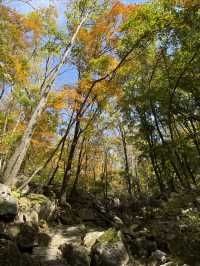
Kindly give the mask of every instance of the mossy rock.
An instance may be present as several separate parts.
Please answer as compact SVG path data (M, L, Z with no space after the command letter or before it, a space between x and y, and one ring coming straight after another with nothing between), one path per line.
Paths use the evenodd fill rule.
M31 194L27 196L27 198L34 202L36 202L40 204L47 202L49 202L49 199L45 196L41 194Z
M13 238L17 237L17 236L20 232L20 225L18 224L11 224L7 226L6 231L11 238Z
M200 230L196 227L187 227L183 232L179 232L176 234L176 238L171 240L172 241L168 241L168 246L171 254L180 259L185 263L187 263L190 265L196 265L196 263L200 261Z
M30 214L34 212L37 213L38 219L33 219L34 221L43 219L44 220L49 220L52 216L55 209L55 203L43 195L41 194L31 194L26 197L21 197L19 200L19 214L22 214L22 216L25 216L27 221L29 221L30 215Z
M21 197L18 202L20 211L26 211L26 210L31 208L31 202L28 198L24 197Z
M70 266L89 266L90 264L90 257L88 252L86 248L82 246L78 246L70 244L66 244L60 247L60 248L62 252L63 258L65 258L65 259L69 265Z
M11 193L14 198L19 199L21 198L21 193L16 190L13 190Z
M105 243L113 243L117 242L121 240L119 234L120 232L115 230L114 228L111 228L106 231L104 233L98 240L100 241L98 242Z
M122 240L122 235L120 231L116 231L115 229L111 228L110 227L101 237L100 236L96 242L93 246L91 252L91 265L102 266L116 266L116 265L120 266L127 265L127 264L129 260L129 256L127 252L126 248Z

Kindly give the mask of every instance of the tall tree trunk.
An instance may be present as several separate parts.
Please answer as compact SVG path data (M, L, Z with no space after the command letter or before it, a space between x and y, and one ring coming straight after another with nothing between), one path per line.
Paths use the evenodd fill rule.
M130 196L131 198L132 196L132 190L130 174L129 164L128 159L127 146L125 133L120 123L119 125L119 129L121 136L123 148L124 154L125 171L125 175L127 183L127 189Z
M60 197L60 201L61 205L64 205L66 201L66 190L69 179L71 175L71 173L72 163L75 151L78 141L78 140L80 136L80 122L81 121L77 120L75 125L74 134L72 142L69 153L67 161L64 175L61 190Z
M71 199L76 191L76 189L78 182L81 170L82 162L83 155L82 157L83 151L83 146L85 139L85 137L84 137L81 143L80 149L78 157L77 167L76 172L75 178L72 189L70 195L70 197Z
M104 198L107 199L108 197L108 173L107 169L108 157L107 151L105 149L104 156L104 163L103 172L104 188Z
M45 79L45 80L41 86L41 97L34 111L26 129L19 145L16 149L14 153L11 157L8 163L4 173L1 181L4 183L13 186L16 182L16 177L20 169L22 163L26 155L28 149L30 145L31 139L38 120L40 116L46 105L50 91L54 82L58 75L62 66L66 63L66 59L67 59L71 51L71 49L75 42L77 36L83 24L86 20L88 16L89 15L86 15L78 26L72 38L70 43L66 48L59 63L58 64L50 73L49 77Z

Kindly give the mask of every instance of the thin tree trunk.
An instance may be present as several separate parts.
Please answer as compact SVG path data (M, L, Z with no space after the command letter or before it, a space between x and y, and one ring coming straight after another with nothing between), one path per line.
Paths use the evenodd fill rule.
M126 177L128 193L129 193L130 197L132 197L132 189L131 185L130 172L128 159L127 146L125 133L121 125L119 123L119 129L121 136L123 147L124 154L125 170L125 177Z
M74 157L75 149L77 145L80 134L80 122L81 121L77 120L74 131L74 134L72 142L69 153L67 161L64 175L61 190L60 197L60 201L61 205L65 204L66 200L66 190L69 179L71 175L71 171L73 158Z
M108 195L108 179L107 164L108 158L107 151L105 151L104 154L104 165L103 172L104 188L104 198L107 199Z
M54 169L52 174L47 184L48 186L52 184L50 183L52 183L57 171L59 168L59 163L62 157L63 152L66 139L67 135L66 136L63 141L61 148L60 154L58 159L57 162L55 169Z
M80 149L78 157L78 161L77 166L75 178L72 189L70 195L70 197L71 199L76 191L76 189L78 182L81 170L82 162L83 155L82 157L83 151L83 146L85 139L85 137L84 137L81 143Z
M2 99L5 92L6 87L4 81L3 82L2 89L0 93L0 101Z
M40 116L46 105L50 91L54 82L57 77L62 66L66 63L66 59L67 59L71 51L71 49L75 42L77 36L83 24L86 20L88 15L86 15L78 26L71 40L70 44L66 48L61 60L58 64L50 73L49 77L45 80L41 86L41 98L33 113L19 145L10 159L7 166L2 179L2 182L9 185L14 185L16 181L16 177L20 169L22 163L26 155L28 149L30 145L31 139L38 120Z

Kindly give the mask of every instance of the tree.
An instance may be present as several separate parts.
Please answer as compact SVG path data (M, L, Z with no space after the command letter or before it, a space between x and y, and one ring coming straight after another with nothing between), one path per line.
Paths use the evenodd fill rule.
M148 4L133 12L128 23L124 25L124 29L129 33L124 38L122 51L128 49L130 43L134 41L138 34L145 34L144 42L141 42L126 70L124 87L125 95L122 107L129 120L130 124L135 124L139 131L137 135L141 142L140 148L143 152L144 156L148 154L154 170L157 183L161 192L168 190L176 190L180 188L190 188L191 184L196 187L197 181L197 166L192 163L191 154L198 160L198 138L196 129L199 127L199 114L196 95L197 91L197 81L194 69L198 68L198 58L199 42L196 36L197 29L196 18L199 19L197 2L185 1L157 1L154 3ZM195 126L195 133L188 123L195 109L195 115L192 119ZM151 31L151 35L146 33Z
M32 136L37 122L47 102L48 98L50 92L54 82L58 75L62 67L65 63L76 40L78 34L82 26L88 18L90 12L91 12L90 8L88 10L87 2L86 4L80 1L80 6L82 10L79 12L83 12L79 18L79 22L74 32L70 38L69 43L65 46L58 63L46 73L43 82L39 85L41 94L38 104L33 112L29 122L19 145L10 159L6 168L3 176L2 181L7 184L12 185L16 182L16 177L20 169L22 163L29 147ZM91 7L91 3L89 3L89 8ZM48 67L48 58L46 63ZM77 4L75 1L75 7Z

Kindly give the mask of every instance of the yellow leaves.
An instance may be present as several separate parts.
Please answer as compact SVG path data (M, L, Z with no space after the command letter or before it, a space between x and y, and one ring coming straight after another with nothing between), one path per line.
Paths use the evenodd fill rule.
M20 62L20 60L18 57L14 57L13 59L15 71L16 77L20 83L25 83L27 79L28 74L26 70L25 66L21 60Z
M17 127L17 130L21 132L23 132L24 131L26 127L23 123L19 123Z
M78 92L81 98L78 100L80 101L84 100L83 99L81 95L82 94L87 93L90 89L92 85L92 81L87 79L83 79L81 80L80 80L77 86L78 86L77 88L77 92Z
M79 101L79 102L83 100L82 96L81 96L76 87L69 87L65 86L64 88L63 95L64 93L64 98L65 96L67 101L68 100Z
M48 139L48 140L53 139L54 135L55 134L49 131L40 131L42 132L37 132L37 136L40 136L41 138Z
M126 5L123 4L119 2L118 2L108 11L106 10L104 14L103 14L95 21L94 25L87 29L83 28L80 30L78 39L81 44L81 46L84 56L88 58L93 58L97 59L100 56L105 53L104 49L114 49L117 44L117 34L122 18L127 11Z
M127 10L125 5L122 3L118 1L118 2L114 4L110 12L109 11L109 16L117 16L124 13Z
M31 142L33 145L40 145L41 143L41 142L35 139L32 139Z
M88 30L84 28L81 28L78 35L79 40L80 40L86 43L87 42L89 41L90 43L91 39L91 36Z
M69 86L65 85L62 91L56 92L52 92L51 95L51 100L48 104L48 107L53 108L58 111L64 109L68 107L70 107L76 110L78 110L80 105L84 99L84 97L80 94L86 89L85 85L85 81L83 80L78 86L78 87Z
M30 51L30 48L35 42L41 36L43 27L41 18L36 12L32 12L32 13L26 16L19 14L15 11L5 6L0 5L0 43L0 61L3 65L2 70L0 67L0 79L3 79L8 82L15 82L22 83L26 83L29 70L27 57Z
M37 130L36 130L32 139L31 142L34 145L32 146L37 146L37 149L40 148L51 149L52 147L52 142L54 138L54 133L50 131L47 131L48 128L43 128L41 125L42 122L40 122L40 124Z
M28 31L32 31L34 35L36 41L39 38L42 33L42 29L43 27L42 22L38 16L32 16L30 17L24 18L24 25L26 30Z
M51 145L47 145L49 144L45 141L38 140L36 139L32 139L31 142L34 146L37 146L37 148L41 147L39 148L44 148L44 146L46 150L46 148L50 149L51 147Z
M60 110L66 107L65 103L63 102L56 102L53 106L54 109L59 110Z

